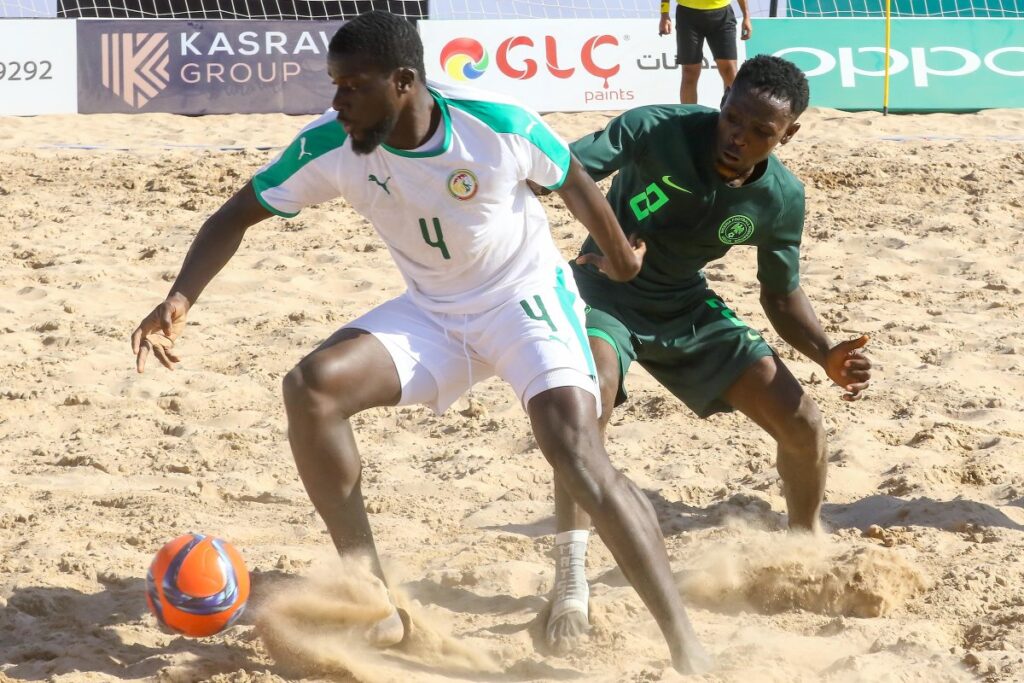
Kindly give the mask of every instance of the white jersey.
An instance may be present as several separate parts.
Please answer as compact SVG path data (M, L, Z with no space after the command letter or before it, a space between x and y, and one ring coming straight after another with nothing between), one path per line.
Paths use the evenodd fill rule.
M442 113L443 141L439 148L426 151L399 150L382 145L367 155L355 154L333 108L302 130L293 142L274 160L258 171L251 182L261 203L273 213L288 217L296 215L302 208L341 196L370 220L390 250L415 304L435 313L476 314L510 301L538 282L546 283L563 259L554 244L543 208L524 181L528 179L553 190L563 185L569 169L570 153L567 144L534 112L497 95L476 90L427 84Z

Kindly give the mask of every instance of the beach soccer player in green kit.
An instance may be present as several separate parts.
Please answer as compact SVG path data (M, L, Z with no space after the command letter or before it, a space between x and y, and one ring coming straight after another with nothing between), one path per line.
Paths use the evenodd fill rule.
M498 374L513 387L529 417L537 443L574 501L586 508L622 570L654 616L668 644L674 666L683 673L707 670L707 657L696 638L675 585L653 507L634 484L611 466L598 427L599 392L584 329L584 309L567 265L554 244L544 210L526 184L527 179L557 192L606 252L594 261L611 279L627 281L639 271L644 249L630 244L596 185L572 158L567 145L534 112L492 93L425 82L422 44L413 24L386 12L368 12L342 25L329 44L328 73L336 89L331 109L309 124L201 227L165 300L144 318L131 337L140 373L150 352L169 369L180 359L174 344L196 299L237 250L248 228L274 215L290 217L311 205L342 197L371 221L390 251L408 289L339 329L284 376L283 389L289 440L299 474L339 553L368 555L373 571L386 585L361 492L361 460L349 418L376 406L427 404L441 413L474 384ZM381 648L399 643L410 633L408 619L392 604L388 615L367 628L366 639Z
M587 332L598 370L603 405L600 419L603 434L614 406L626 400L623 381L634 360L701 418L723 411L740 410L774 438L791 528L817 532L826 478L825 432L818 408L760 334L743 323L708 285L701 268L736 246L756 246L761 305L774 329L787 343L822 366L830 379L845 390L844 399L856 400L869 384L871 363L862 352L867 336L833 344L824 332L799 282L799 252L804 221L804 188L771 152L797 134L809 96L806 78L791 62L763 54L745 62L723 100L721 112L690 105L647 106L624 112L603 129L572 143L571 150L595 181L617 172L607 197L626 234L643 240L648 248L639 276L628 282L613 282L587 262L600 250L589 237L572 269L587 308ZM556 651L570 650L589 627L585 557L590 519L571 499L556 477L556 579L546 629L548 644Z

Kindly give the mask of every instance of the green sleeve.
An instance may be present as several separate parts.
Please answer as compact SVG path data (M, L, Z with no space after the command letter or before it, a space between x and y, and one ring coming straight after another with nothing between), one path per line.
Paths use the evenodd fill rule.
M571 151L591 177L596 181L602 180L631 161L643 156L645 141L644 133L649 120L639 108L626 112L611 120L604 129L589 134L570 144Z
M758 247L758 280L768 289L774 292L789 293L799 285L799 249L803 230L805 202L803 188L792 192L786 196L786 201L772 229L775 239Z

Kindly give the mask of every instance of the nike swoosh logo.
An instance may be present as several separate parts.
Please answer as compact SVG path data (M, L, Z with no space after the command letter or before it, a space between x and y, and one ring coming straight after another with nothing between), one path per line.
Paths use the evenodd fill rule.
M664 175L662 181L671 187L678 190L686 193L693 194L690 190L679 186L674 183L669 175Z
M755 332L748 330L746 334L749 340L753 341L757 341L762 339L761 335Z

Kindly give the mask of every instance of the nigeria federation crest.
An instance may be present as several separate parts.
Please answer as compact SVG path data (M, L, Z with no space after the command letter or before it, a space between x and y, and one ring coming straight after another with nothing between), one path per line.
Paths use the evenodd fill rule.
M470 171L466 169L460 169L453 172L449 177L447 183L448 190L453 197L460 201L466 201L474 197L478 189L478 181L476 176Z
M743 243L749 239L754 231L754 223L750 218L744 215L734 215L725 219L721 224L718 230L718 235L719 239L723 244L732 245Z

